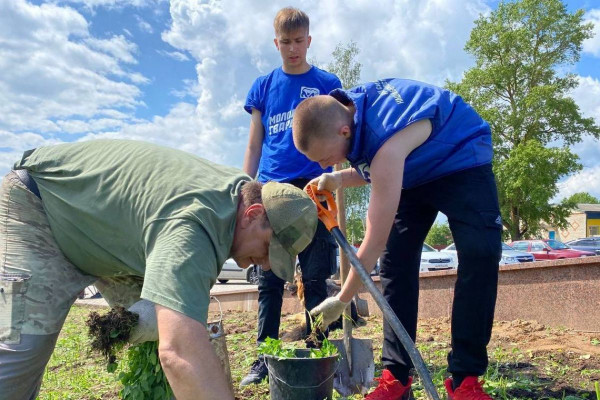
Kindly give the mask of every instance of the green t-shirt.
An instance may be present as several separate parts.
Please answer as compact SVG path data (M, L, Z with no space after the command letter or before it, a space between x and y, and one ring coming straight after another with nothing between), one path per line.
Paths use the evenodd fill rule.
M98 140L38 148L31 153L27 153L15 165L16 169L27 169L38 185L53 234L60 248L71 262L86 273L97 276L134 275L145 277L141 297L180 312L203 323L206 322L210 290L229 254L233 238L240 188L250 178L238 169L214 164L188 153L143 142L116 140Z

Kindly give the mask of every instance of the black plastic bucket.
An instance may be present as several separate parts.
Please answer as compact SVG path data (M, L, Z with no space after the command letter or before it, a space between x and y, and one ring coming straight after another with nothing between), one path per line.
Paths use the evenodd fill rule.
M332 399L333 391L334 375L338 366L338 355L324 358L308 358L311 350L303 349L297 349L296 354L297 358L279 358L274 356L264 355L269 374L270 400L317 400Z

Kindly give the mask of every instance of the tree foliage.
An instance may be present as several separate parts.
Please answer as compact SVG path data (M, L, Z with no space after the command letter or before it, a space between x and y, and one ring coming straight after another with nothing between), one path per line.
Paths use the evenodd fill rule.
M346 233L350 242L360 242L364 237L365 228L364 223L370 195L370 186L366 185L361 187L345 188L344 193L346 212ZM362 65L355 60L360 51L355 42L352 41L345 45L338 44L332 54L334 60L328 65L327 69L339 77L344 89L351 88L359 83ZM349 163L344 163L343 168L349 167Z
M578 61L583 41L593 36L591 23L584 23L582 9L570 14L561 0L520 0L501 4L488 16L480 16L464 49L475 57L476 65L466 72L460 83L447 83L448 88L459 94L476 109L492 128L494 151L494 171L497 177L500 204L505 226L514 240L539 234L542 220L556 227L565 227L570 205L567 201L551 205L551 200L558 192L557 183L559 179L581 169L578 158L568 147L581 141L584 135L600 136L600 129L591 118L584 118L569 92L577 86L577 78L566 70Z
M432 246L447 246L454 242L448 223L439 223L435 222L432 226L425 240L426 243Z
M575 193L566 199L567 201L572 203L575 204L600 204L600 199L599 199L592 195L586 192L577 192L579 193Z

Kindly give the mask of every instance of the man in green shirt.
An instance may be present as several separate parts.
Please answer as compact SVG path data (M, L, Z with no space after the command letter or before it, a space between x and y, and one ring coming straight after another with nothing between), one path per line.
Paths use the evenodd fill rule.
M256 263L285 279L292 277L296 257L311 241L317 225L316 208L306 194L290 185L275 183L259 184L239 170L214 164L187 153L142 142L114 140L101 140L39 148L25 153L2 182L0 190L0 370L0 393L6 399L34 399L39 390L43 373L69 309L79 292L94 281L110 302L128 307L141 298L155 304L159 341L159 357L177 399L233 399L205 329L210 291L225 260L230 256L243 268Z

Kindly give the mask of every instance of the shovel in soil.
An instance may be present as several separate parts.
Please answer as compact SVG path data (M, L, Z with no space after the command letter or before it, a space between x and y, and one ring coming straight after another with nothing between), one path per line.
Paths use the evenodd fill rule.
M339 227L335 216L337 211L337 206L330 191L318 191L317 185L311 184L306 186L305 190L309 196L316 204L319 218L331 233L343 251L349 259L354 269L382 312L384 317L390 325L409 355L414 366L421 379L425 390L428 396L432 400L440 400L439 396L424 361L415 345L389 304L370 277L368 273L347 241ZM356 368L353 364L359 361L354 357L354 351L352 350L346 352L346 356L350 355L350 359L347 360L353 374L357 373ZM350 343L344 346L346 349L354 344L350 337L346 335L346 331L344 331L344 340ZM325 196L327 204L327 208L323 206L316 196Z
M342 318L343 339L330 341L335 345L341 357L339 365L334 378L334 387L344 398L353 394L366 395L374 378L375 367L374 362L372 341L368 339L359 339L352 336L353 323L350 303ZM341 228L345 230L345 215L343 193L341 189L337 195L337 204L333 213L338 212ZM347 256L344 252L340 252L340 279L343 286L350 269ZM355 302L357 309L357 314L368 316L368 308L366 301L355 296ZM325 224L330 231L329 226Z
M372 341L369 339L359 339L352 337L352 323L347 316L343 316L343 327L344 335L343 339L330 340L335 345L341 357L340 363L334 377L334 387L344 398L353 394L367 394L374 377L375 365L374 365Z
M353 323L350 310L351 304L349 304L342 318L343 334L343 339L331 340L331 343L335 345L341 357L340 363L334 377L334 387L344 398L353 394L366 394L369 390L372 381L374 377L375 367L374 362L372 341L369 339L359 339L352 336ZM347 276L349 271L348 260L342 252L340 259L340 276L342 286Z

